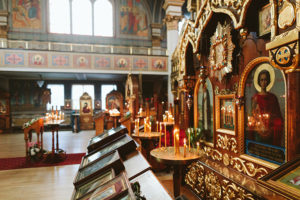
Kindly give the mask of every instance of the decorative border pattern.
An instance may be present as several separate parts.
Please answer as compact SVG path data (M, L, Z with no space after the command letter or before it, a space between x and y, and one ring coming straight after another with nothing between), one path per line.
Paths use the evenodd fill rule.
M71 53L65 53L55 52L47 51L49 52L18 50L5 50L0 52L0 70L7 70L12 68L16 69L21 68L20 70L26 71L26 68L32 72L32 68L40 70L46 68L51 71L51 69L55 70L59 69L67 71L76 69L80 69L85 70L86 73L89 70L95 70L99 71L103 70L118 71L122 71L119 73L128 73L128 71L153 72L164 72L167 74L168 70L167 66L168 57L164 56L148 56L104 54Z

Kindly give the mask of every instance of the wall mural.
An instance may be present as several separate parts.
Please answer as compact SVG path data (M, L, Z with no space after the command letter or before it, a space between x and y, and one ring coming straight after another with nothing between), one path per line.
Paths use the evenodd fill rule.
M284 126L285 116L285 87L284 78L281 72L266 62L255 67L250 73L246 81L245 92L246 103L245 106L245 131L246 153L256 157L262 158L281 165L285 160L285 150L284 146L285 142Z
M106 70L112 70L129 71L129 70L161 72L167 72L167 57L163 56L151 56L123 55L115 55L103 54L101 55L97 54L69 53L65 53L38 51L27 51L17 50L13 51L10 50L6 51L0 51L0 67L12 67L14 68L19 67L25 69L29 67L53 69L56 70L57 68L69 70L69 69Z
M147 13L144 8L142 3L141 0L120 0L120 5L119 9L120 17L120 34L123 35L129 35L143 37L147 37L148 35L148 24Z
M28 29L26 28L33 29L40 29L42 28L41 7L41 1L39 0L12 0L12 27L15 28L23 28Z

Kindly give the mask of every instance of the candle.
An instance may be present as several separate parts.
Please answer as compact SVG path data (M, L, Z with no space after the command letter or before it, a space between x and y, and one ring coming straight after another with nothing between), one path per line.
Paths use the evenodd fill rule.
M174 142L173 140L174 150L176 148L175 141L176 136L175 133L176 135L176 130L174 130L173 137Z
M165 128L165 148L166 146L166 142L167 144L166 137L166 133L167 135L166 130L166 125L164 126Z
M199 152L199 142L197 142L197 155Z
M159 122L158 121L156 122L157 126L157 130L155 131L159 132L158 127Z
M186 157L186 138L184 138L184 151L183 156Z
M159 137L159 149L161 146L161 127L160 128L159 134L160 132ZM161 126L161 123L160 125Z
M188 150L190 153L190 129L188 129Z

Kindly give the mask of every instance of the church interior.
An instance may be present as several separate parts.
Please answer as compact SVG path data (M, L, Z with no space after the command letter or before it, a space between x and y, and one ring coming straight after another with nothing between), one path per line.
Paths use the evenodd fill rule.
M280 199L300 199L300 78L299 55L300 4L297 0L90 0L0 0L0 199L121 200L179 200Z

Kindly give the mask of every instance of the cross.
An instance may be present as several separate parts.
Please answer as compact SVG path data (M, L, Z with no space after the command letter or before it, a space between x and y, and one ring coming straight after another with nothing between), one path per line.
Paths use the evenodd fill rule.
M12 64L17 64L23 60L22 57L19 56L15 54L12 54L7 57L7 61Z
M54 57L54 59L53 59L56 65L65 65L67 62L67 58L66 60L64 56L56 56L58 57Z
M103 67L107 66L109 62L108 62L106 58L101 58L97 60L96 63L101 67Z
M146 66L148 64L142 59L138 59L140 60L136 60L138 61L134 64L140 68L142 68Z

